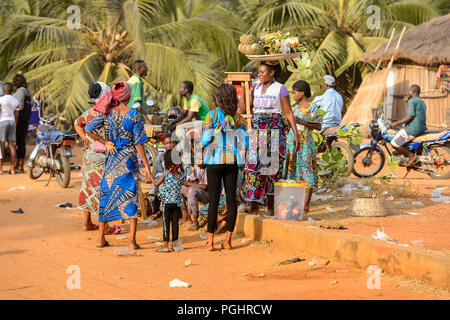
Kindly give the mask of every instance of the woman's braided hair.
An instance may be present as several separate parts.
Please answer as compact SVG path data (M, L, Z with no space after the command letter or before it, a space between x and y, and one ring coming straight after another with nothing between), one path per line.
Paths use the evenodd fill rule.
M216 94L216 98L217 106L222 109L225 115L233 116L236 114L238 102L236 90L233 86L229 84L223 83L218 88Z

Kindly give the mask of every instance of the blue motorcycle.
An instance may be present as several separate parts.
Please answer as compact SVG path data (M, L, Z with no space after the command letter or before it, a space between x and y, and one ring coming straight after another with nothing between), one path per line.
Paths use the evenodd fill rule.
M69 158L73 157L72 150L76 137L76 133L65 131L61 131L57 130L53 123L58 119L64 120L61 116L57 115L52 117L48 116L41 116L40 111L38 114L40 120L39 125L36 131L36 145L31 153L29 158L25 165L29 168L29 177L34 180L42 176L43 173L50 173L48 184L52 176L56 177L57 183L63 188L67 188L70 182L71 166ZM33 102L36 103L35 99Z
M405 145L409 150L417 155L415 163L411 166L407 167L407 174L402 178L405 178L411 170L426 173L432 178L437 179L450 179L450 131L446 128L442 130L433 130L427 131L422 135L417 137ZM392 147L390 143L398 131L391 129L381 117L380 119L371 121L368 127L371 137L371 142L359 145L359 150L354 153L354 162L353 173L359 177L366 178L374 176L382 170L386 159L386 154L381 146L383 146L389 156L394 155L400 160L400 166L404 166L408 159L399 153Z

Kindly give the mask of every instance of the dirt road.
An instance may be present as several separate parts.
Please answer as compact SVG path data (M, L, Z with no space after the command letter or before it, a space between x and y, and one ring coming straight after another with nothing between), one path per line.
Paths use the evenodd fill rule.
M407 281L386 276L381 276L381 289L367 289L368 272L332 262L323 267L309 266L311 256L281 248L274 244L244 240L241 235L235 235L235 250L208 252L200 247L204 242L199 236L200 232L187 232L187 226L181 227L181 239L185 247L185 251L170 253L157 253L155 240L147 240L148 236L162 237L161 219L156 227L150 228L140 223L137 238L142 247L141 256L119 257L114 255L114 249L127 245L127 240L119 239L115 236L107 236L112 248L96 249L96 232L82 232L82 216L80 211L52 207L59 203L67 202L76 203L80 184L79 170L75 172L69 189L61 189L53 179L47 187L45 177L33 182L25 175L0 175L0 271L0 299L449 299L448 292L413 281ZM80 268L81 289L69 290L66 286L68 277L67 268L74 265ZM191 288L169 288L169 282L176 278L189 283ZM278 264L295 256L306 260L282 266ZM7 191L16 186L25 186L26 190ZM22 207L24 214L10 213ZM191 266L184 266L187 259L191 259Z

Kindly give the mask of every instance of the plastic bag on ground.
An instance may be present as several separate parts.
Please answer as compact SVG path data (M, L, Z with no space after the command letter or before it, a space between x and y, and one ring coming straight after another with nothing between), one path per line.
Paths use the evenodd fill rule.
M374 234L372 234L372 239L375 240L380 240L385 241L392 244L396 244L394 240L387 235L384 231L384 227L382 227L382 231L381 232L378 228Z
M184 248L180 240L179 239L177 240L173 243L173 250L177 252L180 251L182 251Z
M145 220L143 221L142 222L142 223L147 224L149 226L156 226L158 223L156 221L152 220Z
M412 201L411 204L415 206L418 206L423 207L424 205L422 202L418 201Z
M114 250L114 254L116 254L118 256L130 256L137 255L137 254L136 250L130 248L124 247L120 248L118 248Z
M170 280L169 285L171 287L191 287L191 285L190 284L177 279L175 279L171 281Z
M24 186L19 186L17 187L13 187L8 190L8 192L11 192L17 190L26 190L26 187Z

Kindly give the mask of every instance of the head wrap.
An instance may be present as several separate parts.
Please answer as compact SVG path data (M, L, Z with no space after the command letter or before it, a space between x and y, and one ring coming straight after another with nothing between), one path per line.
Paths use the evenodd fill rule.
M265 64L271 66L276 66L280 65L280 62L277 60L273 60L271 61L263 61L262 64Z
M334 77L330 75L326 75L322 78L326 81L323 82L328 85L333 86L336 84L336 81Z
M120 102L125 101L129 99L131 95L131 86L126 82L120 81L115 84L112 89L103 95L97 103L93 110L101 113L108 114L110 113L110 107L119 106Z
M110 91L110 87L103 82L92 82L89 87L88 93L90 98L93 99L94 99L95 102L98 102L103 95Z

